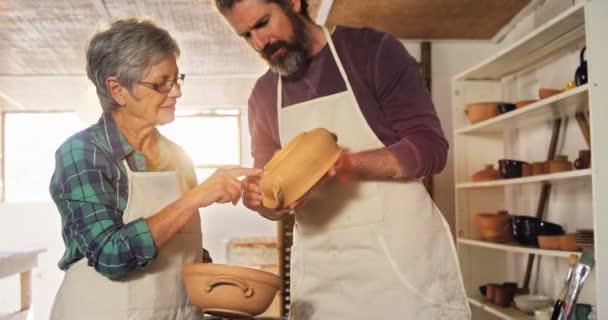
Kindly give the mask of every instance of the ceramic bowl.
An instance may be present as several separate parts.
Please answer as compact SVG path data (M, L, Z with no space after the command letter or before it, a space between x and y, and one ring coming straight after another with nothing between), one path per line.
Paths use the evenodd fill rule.
M522 177L522 165L527 162L516 160L506 159L502 159L498 161L499 165L499 171L502 177L508 179L513 178L517 178Z
M499 113L502 114L512 111L516 109L516 104L512 103L499 103L497 106Z
M182 269L182 273L186 287L187 293L192 304L204 310L205 313L216 316L230 318L250 318L260 314L268 309L281 286L280 279L277 275L267 272L250 268L208 263L186 264Z
M516 308L526 313L530 314L534 314L535 310L546 308L552 305L552 299L546 296L540 295L520 295L513 298Z
M475 215L475 219L478 223L481 237L486 241L495 242L508 242L512 240L511 222L511 218L506 211L501 211L498 213L482 213Z
M563 91L561 90L544 88L540 88L538 94L540 99L544 99L560 93Z
M543 249L552 250L558 250L560 249L560 245L561 237L563 236L538 236L538 242L539 248Z
M524 100L516 102L516 107L517 109L522 108L528 105L536 102L538 100Z
M262 194L264 207L272 209L286 207L296 201L314 186L340 158L342 150L337 144L337 136L326 129L318 128L310 131L301 133L292 139L285 147L278 151L274 155L264 168L264 174L260 181L260 190Z
M479 102L477 103L473 103L467 104L467 116L471 124L475 124L481 121L489 119L498 115L498 107L499 102Z
M551 317L553 312L553 308L552 307L549 307L540 309L534 311L535 320L551 320Z
M518 242L525 245L529 245L538 246L538 235L563 235L565 230L559 225L544 221L534 217L524 216L512 216L511 222L512 224L513 238Z

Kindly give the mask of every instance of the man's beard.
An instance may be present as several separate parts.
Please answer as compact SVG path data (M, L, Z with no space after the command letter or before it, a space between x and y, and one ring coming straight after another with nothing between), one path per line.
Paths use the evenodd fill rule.
M267 61L272 71L286 78L297 78L302 75L308 66L309 60L308 47L310 43L310 39L305 29L304 23L294 12L289 9L284 9L291 23L294 34L294 40L291 42L280 40L265 46L260 53L263 59ZM272 55L280 49L285 51L276 58L272 58Z

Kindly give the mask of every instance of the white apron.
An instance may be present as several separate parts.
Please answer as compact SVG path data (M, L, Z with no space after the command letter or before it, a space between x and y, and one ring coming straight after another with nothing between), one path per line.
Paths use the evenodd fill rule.
M470 312L449 227L419 180L399 180L395 179L355 181L341 183L334 179L314 193L305 207L296 211L291 263L290 320L426 319L433 320L442 319L451 320L470 319ZM277 102L280 138L283 144L301 132L321 126L337 134L339 144L352 152L376 149L385 147L368 125L360 109L328 31L324 28L329 47L347 87L347 91L282 108L282 83L279 76Z
M51 314L52 320L127 320L152 319L156 320L167 319L202 319L202 313L195 307L189 304L188 298L181 274L183 264L198 262L202 261L202 239L200 218L198 211L185 226L158 250L157 257L146 267L117 280L112 280L100 274L87 264L87 259L82 259L68 269L55 300ZM180 175L176 171L156 172L132 172L126 161L123 161L129 179L129 196L123 219L125 223L141 218L149 217L176 200L184 191Z

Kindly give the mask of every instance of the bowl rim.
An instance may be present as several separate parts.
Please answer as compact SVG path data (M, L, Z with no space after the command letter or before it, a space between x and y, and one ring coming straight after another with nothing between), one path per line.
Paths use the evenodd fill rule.
M211 263L193 263L189 264L185 264L182 268L182 273L183 277L198 275L211 276L219 276L224 275L235 276L235 272L244 272L245 274L241 274L237 276L242 278L245 280L263 283L271 286L278 290L281 286L281 281L279 276L270 272L248 267Z

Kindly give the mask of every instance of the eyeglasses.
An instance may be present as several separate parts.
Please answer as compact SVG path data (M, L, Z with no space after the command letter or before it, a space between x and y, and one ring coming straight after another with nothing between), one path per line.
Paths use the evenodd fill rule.
M139 82L139 84L143 85L156 91L160 93L165 93L170 92L175 84L177 84L180 89L184 82L185 76L185 74L179 74L175 80L168 80L158 83L143 82Z

